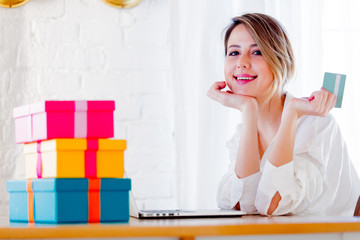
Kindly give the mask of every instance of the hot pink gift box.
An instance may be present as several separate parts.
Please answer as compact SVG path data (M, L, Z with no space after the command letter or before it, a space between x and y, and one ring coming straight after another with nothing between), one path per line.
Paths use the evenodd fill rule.
M110 138L114 137L114 128L113 113L115 109L115 101L44 101L15 108L14 107L13 114L15 122L15 137L16 143L23 143L56 138Z

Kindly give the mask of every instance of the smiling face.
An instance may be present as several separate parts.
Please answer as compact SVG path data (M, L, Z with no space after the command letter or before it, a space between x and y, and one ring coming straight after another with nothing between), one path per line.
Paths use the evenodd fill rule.
M225 79L229 88L230 88L233 93L255 97L258 101L264 100L270 94L274 76L269 66L262 55L257 44L244 24L238 24L232 31L227 44L227 53L224 70L225 74Z

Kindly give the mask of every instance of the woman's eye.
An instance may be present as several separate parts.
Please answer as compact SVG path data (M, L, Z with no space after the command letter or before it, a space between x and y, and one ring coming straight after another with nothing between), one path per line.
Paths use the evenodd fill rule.
M227 55L230 56L234 56L239 55L239 52L237 51L232 51Z
M257 50L252 53L255 55L262 55L260 51L261 50Z

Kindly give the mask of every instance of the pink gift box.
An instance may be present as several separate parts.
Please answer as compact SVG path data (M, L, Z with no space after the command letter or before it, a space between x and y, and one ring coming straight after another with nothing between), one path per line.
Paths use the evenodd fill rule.
M36 103L14 108L13 115L15 122L15 137L16 143L24 143L57 138L110 138L114 137L114 128L113 113L115 109L115 101L43 101Z

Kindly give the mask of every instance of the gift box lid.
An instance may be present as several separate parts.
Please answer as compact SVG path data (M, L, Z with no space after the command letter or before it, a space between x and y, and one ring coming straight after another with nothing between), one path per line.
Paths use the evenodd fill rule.
M43 192L54 191L58 192L65 191L89 191L89 185L90 185L90 191L94 184L89 184L90 181L94 181L94 179L89 179L83 178L48 178L44 179L32 179L32 188L33 192ZM95 179L96 180L100 181L100 187L101 191L127 190L128 192L131 188L131 179L125 178L103 178L101 179ZM26 191L27 180L7 180L7 192L22 192Z
M126 140L121 140L103 139L99 139L98 142L98 149L103 150L125 150L126 148ZM89 140L88 143L88 149L92 149L91 148L89 145L89 141L95 141L93 140Z
M8 180L7 183L7 192L22 192L26 191L27 187L27 180Z
M60 150L66 151L73 150L81 151L90 150L109 150L118 151L126 149L126 140L101 139L54 139L42 141L38 143L30 143L24 144L24 153L33 153L38 151L39 143L40 145L40 151L42 152Z
M70 111L68 112L81 111L115 111L115 101L111 100L87 101L58 101L52 100L50 101L43 101L27 105L14 108L13 113L13 117L16 118L28 115L33 114L44 112L52 112L54 111L59 112Z
M14 119L17 118L24 116L30 115L30 105L26 105L24 106L20 106L13 109L13 117Z

